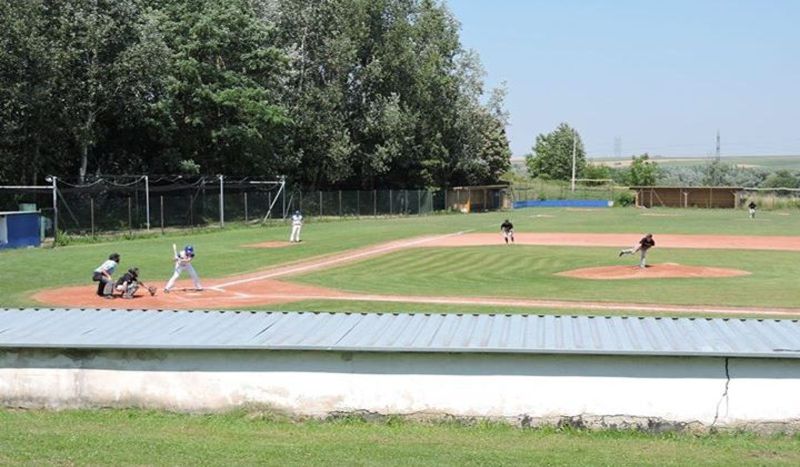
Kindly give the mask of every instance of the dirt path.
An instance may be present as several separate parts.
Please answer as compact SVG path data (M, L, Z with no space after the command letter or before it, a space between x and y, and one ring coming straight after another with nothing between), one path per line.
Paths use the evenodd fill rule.
M201 309L229 308L286 303L308 300L329 300L512 307L547 309L585 310L591 312L617 311L644 314L693 314L726 315L800 316L800 308L694 306L536 299L524 299L501 297L402 296L394 295L359 294L277 280L295 275L320 270L415 247L485 245L501 244L502 240L497 234L457 234L421 237L396 241L321 257L312 258L243 275L204 281L207 289L201 292L185 289L168 294L160 293L154 297L142 296L132 300L107 300L94 295L95 285L89 285L42 291L35 294L34 299L49 306L100 308ZM758 237L657 235L658 247L677 248L719 248L800 250L800 237ZM521 234L517 236L517 243L535 245L626 246L636 242L640 236L635 234ZM178 287L189 287L189 281L178 282Z

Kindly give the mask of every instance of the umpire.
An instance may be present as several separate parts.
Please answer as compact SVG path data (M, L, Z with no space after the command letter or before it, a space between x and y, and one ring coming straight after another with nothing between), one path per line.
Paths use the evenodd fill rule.
M97 295L106 298L112 298L114 282L113 283L112 275L120 262L120 255L117 253L112 253L107 260L102 263L99 267L94 270L92 280L98 282Z

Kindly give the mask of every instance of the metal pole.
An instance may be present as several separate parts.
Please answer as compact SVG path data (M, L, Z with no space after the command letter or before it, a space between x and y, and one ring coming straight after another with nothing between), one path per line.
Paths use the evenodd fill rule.
M572 167L571 188L572 193L575 191L576 175L576 144L577 140L576 136L576 132L573 128L573 138L572 161Z
M161 226L161 230L162 236L165 232L164 231L164 198L163 196L164 195L160 196L160 214Z
M244 199L244 211L245 223L249 222L248 221L248 200L247 193L245 192L243 193Z
M91 229L91 234L93 238L95 235L95 230L94 209L94 201L93 197L90 197L90 209Z
M224 175L218 175L219 181L219 188L220 192L219 195L219 210L220 228L224 227L224 184L223 186L224 180Z
M390 188L389 193L389 214L391 217L393 209L392 203L392 191Z
M128 200L128 213L129 229L129 233L132 234L132 199L129 195Z
M323 214L323 197L321 189L319 192L319 214L321 218Z
M357 197L356 216L359 217L360 217L360 190L356 190Z
M420 200L421 194L420 196L421 191L418 189L417 191L418 211L417 215L421 215L421 198Z
M373 205L374 217L377 217L377 190L373 190Z
M144 177L145 183L145 187L146 209L146 228L149 232L151 227L150 218L150 204L149 181L149 176L145 175Z
M282 198L282 214L283 214L282 218L286 220L287 214L285 184L285 176L281 176L281 193L283 193Z
M56 175L51 177L52 183L52 198L54 213L53 227L54 231L54 240L53 247L55 247L58 241L58 217L57 194L57 179Z
M342 217L343 213L342 212L342 191L340 190L338 190L339 211L339 217Z

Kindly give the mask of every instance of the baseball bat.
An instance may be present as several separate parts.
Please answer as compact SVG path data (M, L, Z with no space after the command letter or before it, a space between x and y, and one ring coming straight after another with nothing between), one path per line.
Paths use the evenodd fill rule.
M173 243L172 248L173 246L173 253L175 258L179 257L178 256L176 244Z

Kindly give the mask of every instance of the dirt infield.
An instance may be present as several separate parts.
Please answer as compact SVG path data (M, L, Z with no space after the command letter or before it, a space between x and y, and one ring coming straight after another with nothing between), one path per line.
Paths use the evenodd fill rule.
M598 280L656 279L661 278L711 278L743 276L751 274L746 271L734 269L711 267L690 266L673 263L662 263L642 268L635 266L612 266L584 268L561 272L556 275L567 277Z
M800 315L800 308L768 308L664 305L653 304L533 299L521 299L498 297L408 296L360 294L288 282L286 279L294 275L320 270L410 248L437 246L442 247L502 245L500 234L456 234L422 237L391 242L325 256L311 258L246 274L216 279L204 279L205 290L200 292L189 289L190 281L179 281L175 290L168 295L160 291L154 298L147 295L128 300L119 298L108 300L95 295L96 285L91 284L37 292L33 297L37 302L50 306L98 308L139 309L212 309L257 306L311 300L330 300L514 307L553 309L579 309L602 312L607 311L667 314L704 314L781 316ZM721 248L764 249L800 251L800 237L744 237L665 235L656 235L657 246L669 248ZM553 233L549 234L517 234L517 243L533 245L608 246L616 247L633 245L641 236L634 234L578 234ZM661 264L641 272L629 266L620 267L630 275L657 273L673 269L678 265ZM710 277L705 273L719 268L703 268L690 277Z
M654 237L657 247L664 248L725 249L800 251L800 236L734 236L712 235L682 235L668 234L662 235L655 233ZM634 246L641 238L643 234L563 233L516 233L515 238L517 244L526 245L599 247L613 247L618 248ZM442 238L423 244L427 247L451 247L496 245L504 244L500 232L496 234L484 233L467 234Z

